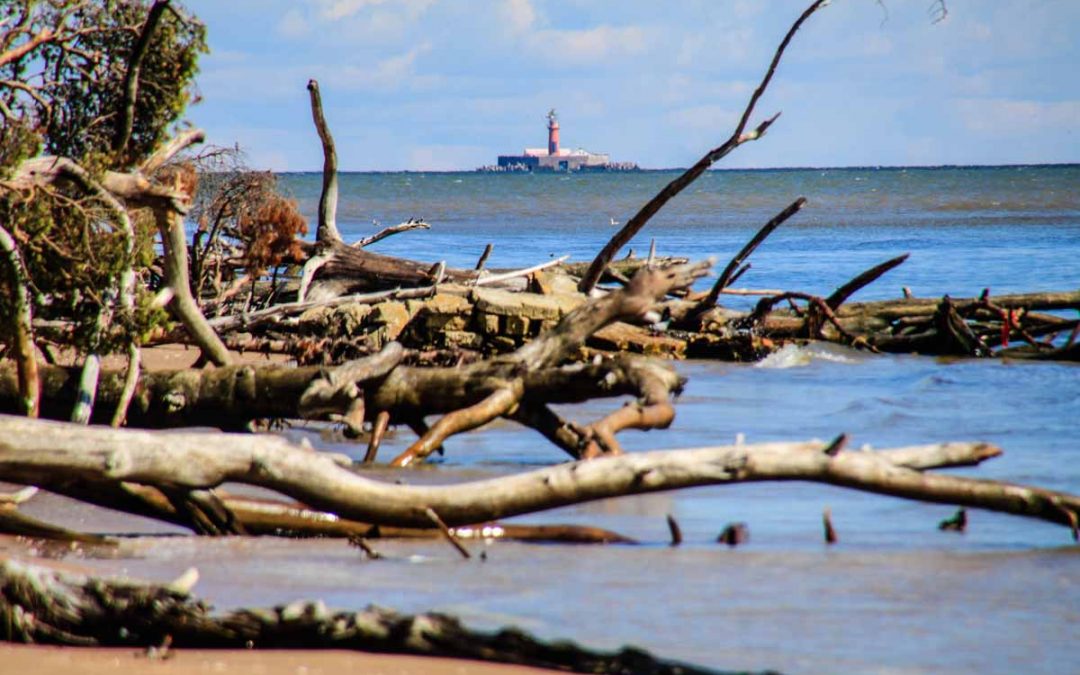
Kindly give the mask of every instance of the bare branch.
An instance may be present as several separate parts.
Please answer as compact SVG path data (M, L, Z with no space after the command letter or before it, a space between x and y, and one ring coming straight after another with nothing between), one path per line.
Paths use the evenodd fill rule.
M1080 496L995 481L932 474L894 464L887 455L862 451L843 451L833 456L824 453L825 443L772 443L639 453L566 464L504 477L445 486L396 485L367 479L339 466L332 458L293 446L280 439L221 434L208 446L205 434L157 434L100 427L86 427L0 415L0 479L62 491L74 479L172 485L191 490L209 489L229 480L274 489L314 507L366 522L428 527L430 520L417 504L432 509L450 526L479 522L615 496L662 491L702 485L768 481L812 481L922 501L980 508L1019 515L1072 527L1080 508ZM946 451L954 460L959 451L971 459L990 457L1001 451L985 443L929 445L920 450L905 449L922 469Z
M308 83L313 119L322 144L324 156L323 185L318 212L319 217L316 238L318 242L341 241L341 237L336 225L336 215L338 196L337 157L333 139L323 113L323 108L318 83L312 78Z
M37 358L34 345L32 306L28 291L30 280L16 241L6 228L0 225L0 247L3 251L7 260L8 276L13 304L14 355L17 367L21 412L31 418L38 417L41 394L38 377Z
M806 197L800 197L769 221L739 252L728 264L709 293L700 303L699 308L706 309L715 305L719 296L735 278L738 269L748 256L777 228L784 222L800 210L806 203Z
M123 85L124 89L124 97L113 145L113 151L118 156L122 155L130 139L134 122L136 101L138 93L140 70L151 40L162 15L169 4L169 0L155 0L148 13L141 31L130 55Z
M362 238L351 245L356 248L363 248L375 243L395 234L417 229L430 229L430 224L420 219L411 219L393 226L389 226L370 236Z
M752 96L730 138L721 145L705 154L697 163L667 185L635 214L617 234L610 240L596 257L579 284L579 291L590 293L600 279L606 266L614 257L646 224L664 205L692 183L712 165L742 144L760 138L780 114L765 120L754 131L744 131L758 101L769 85L784 52L797 31L812 14L826 4L828 0L817 0L805 10L788 31L775 53L766 74Z

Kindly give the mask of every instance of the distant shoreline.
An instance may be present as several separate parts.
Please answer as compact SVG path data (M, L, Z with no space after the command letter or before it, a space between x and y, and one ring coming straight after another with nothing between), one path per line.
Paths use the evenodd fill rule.
M1080 168L1080 162L1069 162L1065 163L962 165L956 164L930 165L832 166L779 167L767 168L738 168L716 167L708 170L718 172L764 173L783 172L816 171L912 171L957 170L1041 169ZM515 172L486 172L474 169L444 170L340 170L338 175L434 174L523 175ZM641 168L631 173L669 173L686 171L685 166L671 168ZM303 171L275 171L275 175L321 175L321 170L305 170ZM560 176L580 174L572 173L550 172L550 175ZM604 171L579 175L607 175ZM609 172L613 175L630 172Z

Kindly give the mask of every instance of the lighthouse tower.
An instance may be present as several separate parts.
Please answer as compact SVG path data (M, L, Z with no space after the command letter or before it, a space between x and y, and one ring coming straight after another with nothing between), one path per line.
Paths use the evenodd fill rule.
M555 109L551 109L547 115L548 123L548 154L552 156L559 154L559 125Z

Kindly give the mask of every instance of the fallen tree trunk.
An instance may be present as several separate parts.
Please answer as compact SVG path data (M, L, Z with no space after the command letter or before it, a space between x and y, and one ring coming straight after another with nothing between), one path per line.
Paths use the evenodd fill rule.
M470 375L454 368L418 368L399 366L406 371L387 386L386 392L370 380L381 377L401 359L401 346L394 342L379 354L334 368L285 366L278 364L229 366L221 368L154 371L141 374L128 415L128 426L146 428L168 428L186 426L207 426L230 430L242 430L256 419L333 419L346 414L353 401L364 398L363 383L367 382L373 399L404 419L454 411L462 400L441 397L449 391L471 400L470 387L485 387L486 373ZM524 373L524 401L537 405L581 402L595 398L638 394L649 372L674 386L681 380L663 363L622 355L598 364L576 364ZM43 417L65 420L78 393L80 368L40 365ZM100 377L93 421L107 424L122 397L127 371L107 370ZM13 361L0 361L0 410L15 412L18 408L18 373ZM416 386L405 401L406 388Z
M209 606L188 594L198 575L194 571L169 586L89 577L7 559L0 562L0 638L16 642L88 646L120 646L149 648L285 648L353 649L361 651L448 657L527 665L583 673L595 672L661 674L713 672L678 663L661 660L643 651L627 647L617 652L595 652L568 642L545 643L515 628L494 633L482 633L467 628L451 616L433 613L411 616L372 606L358 612L332 612L321 602L298 602L273 608L236 610L215 615Z
M435 275L437 264L427 263L375 253L362 248L352 247L339 241L318 246L319 254L327 257L315 273L307 297L313 299L330 296L389 289L404 286L424 286L443 281L455 283L474 281L480 276L476 271L444 268L440 280Z
M923 467L977 462L1000 453L996 447L981 443L942 444L903 449L904 467L893 462L888 452L840 451L835 445L816 442L758 444L642 453L575 462L506 477L446 486L401 486L370 480L341 467L333 458L291 445L282 439L251 436L216 436L210 445L205 434L169 434L90 427L0 415L0 479L65 493L65 485L73 481L126 482L190 491L208 490L230 480L275 490L315 508L364 522L411 527L430 527L429 508L450 526L476 523L605 498L706 485L768 481L812 481L917 500L993 510L1066 525L1076 530L1080 497L1033 487L920 472Z
M732 353L758 357L757 343L764 339L776 344L789 340L823 340L885 352L970 356L1007 356L1018 352L996 348L1009 346L1009 340L1025 341L1031 349L1018 353L1049 359L1076 358L1068 348L1058 348L1047 338L1075 329L1079 322L1044 312L1080 309L1080 291L1005 295L993 297L985 293L978 298L903 298L895 300L839 304L850 292L851 283L873 279L874 275L903 261L898 257L863 273L828 297L796 292L782 292L764 297L753 312L743 312L717 307L697 316L691 316L693 305L684 301L670 301L665 309L676 317L692 317L696 339L730 344ZM786 301L792 306L782 309L773 308ZM696 349L689 349L690 355L701 355ZM796 306L795 301L805 302L804 306Z
M240 496L222 490L186 492L131 483L109 481L66 481L60 489L68 497L90 504L187 528L196 534L210 536L240 535L300 538L397 539L429 539L443 536L440 531L431 527L404 527L362 522L311 508L297 502ZM613 531L597 527L569 524L507 524L496 520L449 528L452 537L465 540L499 540L572 544L636 544L635 540ZM0 503L0 533L69 542L74 541L113 545L115 540L106 536L76 532L46 523L20 513L17 503Z

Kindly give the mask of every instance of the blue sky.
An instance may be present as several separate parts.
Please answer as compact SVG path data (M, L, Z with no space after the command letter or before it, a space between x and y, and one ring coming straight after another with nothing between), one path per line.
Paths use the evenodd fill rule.
M189 109L189 119L220 145L240 144L255 168L298 171L321 169L321 150L311 119L305 82L318 79L343 170L468 170L546 141L544 114L552 107L559 109L563 147L581 147L650 168L687 166L727 137L786 29L807 3L794 0L304 0L189 0L185 5L208 25L211 54L204 57L198 81L203 101ZM784 113L763 140L743 146L720 165L727 167L975 164L1080 162L1080 3L1075 0L948 0L949 17L935 24L926 0L886 0L887 13L873 0L835 0L805 25L792 44L768 93L759 104L755 120L780 110Z

